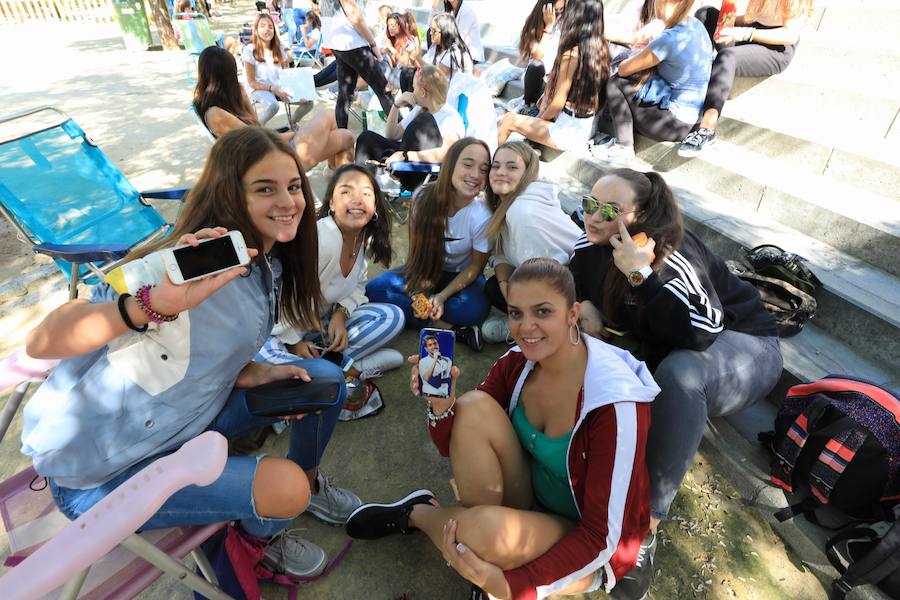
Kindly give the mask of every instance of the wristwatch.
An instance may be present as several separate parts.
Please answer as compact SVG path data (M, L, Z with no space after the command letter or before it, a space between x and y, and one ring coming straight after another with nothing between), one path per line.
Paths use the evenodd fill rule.
M652 267L648 265L636 270L631 271L628 275L628 282L633 287L637 287L641 285L652 275L653 271Z
M343 305L339 303L334 303L332 307L332 315L339 312L343 314L348 321L350 317L350 312L348 308Z

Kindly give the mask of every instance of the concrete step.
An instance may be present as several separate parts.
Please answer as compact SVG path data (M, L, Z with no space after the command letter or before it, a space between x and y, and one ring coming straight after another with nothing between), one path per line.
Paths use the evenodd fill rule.
M895 277L822 242L754 212L750 212L721 197L698 187L696 181L679 173L667 173L666 178L675 191L691 227L714 251L726 258L740 258L740 247L750 247L763 243L772 243L804 256L812 270L823 280L823 289L817 294L819 309L814 324L831 339L846 345L851 352L880 367L884 375L879 381L888 383L900 381L900 295L900 281ZM563 209L571 210L578 200L610 166L598 161L566 153L542 167L542 176L563 184ZM820 348L822 370L831 365L849 364L847 355L840 352L833 356Z
M729 199L730 203L767 216L865 261L893 275L900 275L900 263L896 259L896 250L900 245L900 201L863 189L842 179L840 170L821 175L821 165L827 165L829 157L823 148L781 135L752 136L752 132L739 123L731 121L723 129L721 139L701 157L686 159L677 156L677 144L656 144L639 151L639 156L659 172L672 173L691 180L694 184Z

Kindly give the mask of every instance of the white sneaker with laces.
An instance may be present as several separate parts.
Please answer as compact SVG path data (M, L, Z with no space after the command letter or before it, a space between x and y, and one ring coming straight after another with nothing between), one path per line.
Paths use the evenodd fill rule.
M316 481L319 488L318 493L311 494L307 512L325 522L332 524L344 524L351 513L362 504L361 499L351 491L337 487L330 478L324 475L319 471Z
M481 326L482 335L485 340L491 343L509 343L511 339L508 323L508 320L504 317L488 317Z
M381 377L387 371L402 367L405 361L403 356L399 351L388 348L383 348L355 361L352 366L360 372L359 379L364 380Z

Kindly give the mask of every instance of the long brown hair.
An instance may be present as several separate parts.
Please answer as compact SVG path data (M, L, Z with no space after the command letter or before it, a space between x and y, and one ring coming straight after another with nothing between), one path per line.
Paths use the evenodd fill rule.
M277 28L271 16L266 13L258 13L253 24L251 42L253 46L253 57L256 61L263 62L265 58L264 50L269 49L272 54L274 63L280 65L285 61L284 51L282 47ZM267 19L272 23L273 31L273 39L267 44L258 36L258 25L263 19Z
M610 61L608 44L604 34L603 0L579 0L568 4L560 25L560 38L558 52L546 86L545 97L552 98L558 85L562 70L560 66L565 54L571 56L577 52L577 64L568 93L567 101L577 112L586 113L597 111L605 102L606 83L610 76Z
M171 233L164 239L130 254L128 260L136 259L168 246L183 235L209 227L220 227L241 232L248 246L261 250L256 262L266 260L262 255L262 239L249 214L245 189L242 179L248 170L271 152L278 151L290 156L296 164L300 177L305 206L295 238L289 242L276 242L272 250L281 261L283 269L282 289L279 300L281 311L291 325L307 330L320 328L319 315L323 303L317 271L318 247L314 197L308 178L295 152L276 132L262 127L244 127L229 132L218 139L211 149L199 179L189 193Z
M346 173L353 172L365 175L372 186L375 196L375 213L376 217L369 221L363 229L363 240L362 245L366 254L373 262L380 263L386 268L390 266L392 252L391 245L391 213L384 195L375 177L369 169L353 163L348 163L337 168L329 182L324 199L317 214L319 219L329 216L331 211L330 204L337 186L342 176Z
M642 231L655 241L655 252L656 256L652 265L655 271L660 269L666 257L681 246L684 235L684 227L683 218L676 198L662 176L655 172L644 173L626 168L620 168L608 172L604 177L617 177L625 181L633 191L635 196L634 202L636 219L627 229L632 236ZM624 304L624 298L629 288L625 275L614 266L611 261L605 276L602 313L614 323Z
M490 158L490 150L484 141L471 137L466 137L457 141L449 148L437 181L422 187L417 193L410 211L409 226L409 235L410 247L404 271L407 293L411 294L419 291L432 292L442 274L445 255L445 239L451 204L455 193L452 186L452 178L461 154L468 146L476 144L482 146Z
M210 46L202 51L198 60L198 77L194 92L193 103L198 116L205 121L205 113L212 107L217 107L233 115L248 125L259 125L257 117L239 81L234 57L226 50L217 46Z
M509 149L522 158L525 165L525 171L518 185L505 199L501 199L492 189L489 182L485 193L488 205L493 213L487 227L487 237L493 241L497 239L505 223L506 212L518 196L532 183L538 179L539 171L539 159L537 154L528 143L521 141L514 141L501 144L494 153L494 160L502 149Z
M388 17L386 23L386 29L385 34L391 45L395 50L400 51L404 49L411 35L408 29L408 24L406 18L399 13L393 12ZM392 19L396 21L399 29L397 36L392 37L389 28L389 21Z
M548 0L536 0L535 4L526 19L520 34L519 53L522 58L527 61L532 58L532 48L541 40L545 25L543 18L543 8L548 2Z

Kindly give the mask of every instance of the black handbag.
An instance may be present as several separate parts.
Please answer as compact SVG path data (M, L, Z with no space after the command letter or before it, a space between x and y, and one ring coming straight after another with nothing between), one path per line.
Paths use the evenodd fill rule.
M267 417L277 417L324 411L339 404L341 379L337 377L319 376L308 382L298 379L287 379L272 382L246 390L245 400L248 411L254 416Z

